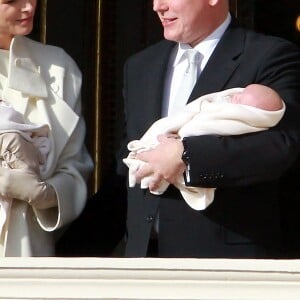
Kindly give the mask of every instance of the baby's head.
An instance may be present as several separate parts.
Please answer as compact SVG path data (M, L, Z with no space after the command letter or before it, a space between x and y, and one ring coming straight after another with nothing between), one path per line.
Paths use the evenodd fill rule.
M251 84L246 86L243 91L232 96L231 103L233 103L253 106L262 109L272 111L280 110L283 106L282 100L276 91L264 85L258 84Z

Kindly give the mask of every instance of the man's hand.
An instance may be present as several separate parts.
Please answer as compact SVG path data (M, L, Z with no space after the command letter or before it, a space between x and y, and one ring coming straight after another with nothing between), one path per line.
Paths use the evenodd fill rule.
M135 173L136 178L139 183L143 177L152 175L152 180L149 185L149 190L155 190L160 186L160 182L164 179L172 184L176 182L177 178L182 175L185 170L185 165L181 158L183 151L183 146L181 140L174 135L161 135L158 137L159 145L155 149L148 151L142 152L137 154L136 158L148 163L144 165L144 166Z

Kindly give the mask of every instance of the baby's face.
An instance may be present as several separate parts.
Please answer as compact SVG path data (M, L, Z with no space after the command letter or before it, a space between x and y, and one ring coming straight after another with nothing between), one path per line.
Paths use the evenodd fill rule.
M245 88L242 92L234 94L231 99L231 103L247 105L251 105L256 106L258 99L256 99L257 93L254 93L254 91L248 88Z

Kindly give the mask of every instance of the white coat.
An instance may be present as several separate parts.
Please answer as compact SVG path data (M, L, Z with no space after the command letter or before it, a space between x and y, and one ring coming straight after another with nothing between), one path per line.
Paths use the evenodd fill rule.
M23 201L14 199L13 201L6 233L5 256L50 256L54 255L55 244L54 231L69 223L79 216L85 206L87 195L86 181L93 166L91 159L84 146L85 126L81 113L81 73L72 58L65 53L63 49L53 46L43 44L22 36L16 36L11 43L8 71L8 82L3 91L3 100L7 101L29 121L34 122L38 119L49 125L50 131L51 148L43 174L43 179L54 187L58 200L58 207L42 210L35 209Z

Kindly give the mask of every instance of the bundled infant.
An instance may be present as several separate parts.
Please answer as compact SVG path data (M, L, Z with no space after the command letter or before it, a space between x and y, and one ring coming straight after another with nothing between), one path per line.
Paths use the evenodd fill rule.
M129 169L129 186L134 187L137 181L134 173L146 163L135 158L137 153L155 148L158 143L157 137L162 134L172 134L181 139L185 138L183 137L213 134L218 135L237 135L265 130L277 124L283 116L285 109L284 103L278 94L272 89L266 86L258 84L251 84L243 88L234 88L202 96L187 104L182 112L160 119L152 124L140 140L134 140L129 142L127 146L130 152L128 156L123 160ZM189 187L185 185L183 175L176 181L175 187L179 189L187 204L192 208L196 210L202 210L212 203L214 196L215 188ZM159 188L150 192L158 195L164 193L170 183L164 180L160 184ZM142 178L140 184L141 188L145 189L149 187L151 176Z

